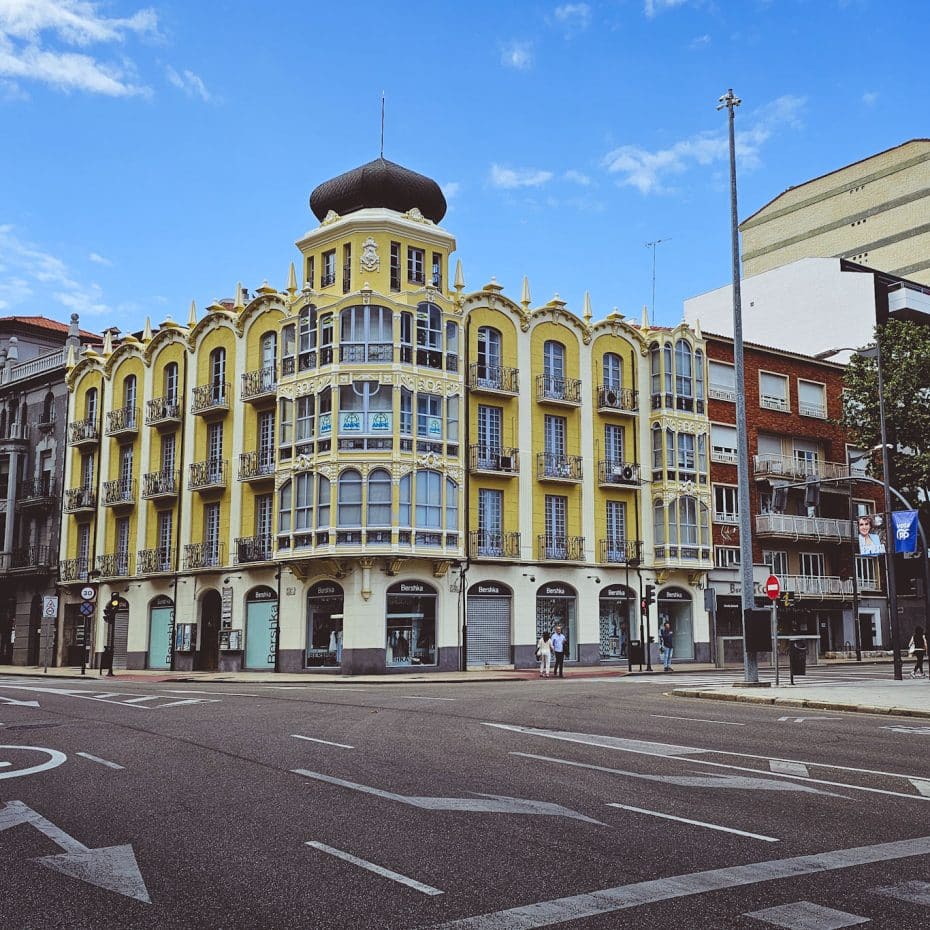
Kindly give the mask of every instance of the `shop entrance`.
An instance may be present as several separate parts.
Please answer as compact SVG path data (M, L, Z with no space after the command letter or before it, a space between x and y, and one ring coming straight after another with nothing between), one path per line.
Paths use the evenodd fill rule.
M660 628L666 621L670 622L673 635L673 659L694 660L693 617L693 606L690 594L686 590L678 588L666 588L658 594L657 603Z
M210 589L203 596L200 603L200 628L199 647L195 656L195 669L202 671L215 671L218 666L218 640L221 612L221 598L219 592Z
M397 582L388 589L386 608L386 665L391 666L436 665L436 633L437 593L431 586L419 581Z
M554 632L556 625L561 625L563 634L567 637L565 648L565 661L577 661L579 654L579 648L577 632L576 609L577 594L573 586L560 582L550 582L540 586L537 592L536 605L536 640L545 632Z
M159 596L151 603L149 613L149 633L147 663L148 669L171 669L171 646L172 630L174 622L174 604L172 598L165 596Z
M305 662L307 668L340 667L342 658L344 623L344 592L339 584L329 581L320 581L310 586L307 593L307 642Z
M250 592L246 599L246 619L244 668L252 670L274 670L276 662L276 647L278 610L277 595L273 589L263 586Z
M467 631L466 658L468 666L505 666L511 664L512 590L499 582L476 582L469 588L467 603Z
M634 612L637 599L632 589L623 585L611 585L602 589L599 597L600 631L600 657L605 660L627 659L630 627L634 620Z

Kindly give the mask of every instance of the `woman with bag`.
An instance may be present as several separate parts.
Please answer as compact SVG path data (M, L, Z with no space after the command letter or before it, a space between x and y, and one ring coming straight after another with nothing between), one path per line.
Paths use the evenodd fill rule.
M926 677L924 673L923 666L924 658L928 650L927 640L922 627L916 626L909 645L908 652L915 660L915 665L911 675L912 678L921 678Z
M539 671L540 677L550 678L550 667L552 655L552 650L549 631L544 631L537 642L536 651L536 655L539 660Z

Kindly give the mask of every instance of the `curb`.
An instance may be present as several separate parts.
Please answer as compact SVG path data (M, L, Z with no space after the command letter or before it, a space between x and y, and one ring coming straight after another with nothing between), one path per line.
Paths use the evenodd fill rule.
M669 692L672 696L773 706L780 706L890 716L900 716L920 718L930 718L930 710L899 707L881 707L874 705L860 705L802 698L776 697L768 697L738 693L731 694L687 689L677 689Z

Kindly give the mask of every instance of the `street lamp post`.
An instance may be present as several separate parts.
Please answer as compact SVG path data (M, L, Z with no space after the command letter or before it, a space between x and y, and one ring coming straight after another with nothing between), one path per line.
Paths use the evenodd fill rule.
M756 653L748 651L746 635L747 610L755 607L749 485L749 461L744 379L744 352L741 311L740 268L737 200L734 112L741 102L729 88L727 93L719 98L717 109L727 108L729 143L732 273L734 346L736 393L736 419L738 463L738 507L739 513L742 626L744 650L744 678L746 683L757 684L759 680Z

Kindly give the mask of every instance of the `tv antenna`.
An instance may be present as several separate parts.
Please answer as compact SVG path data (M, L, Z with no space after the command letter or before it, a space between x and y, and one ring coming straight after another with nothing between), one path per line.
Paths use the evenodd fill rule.
M665 238L645 243L645 247L652 249L652 293L651 316L655 319L655 303L656 281L656 247L660 244L670 241L672 237Z
M384 147L384 134L385 112L385 92L382 90L381 101L381 126L380 149L380 157L383 161Z

